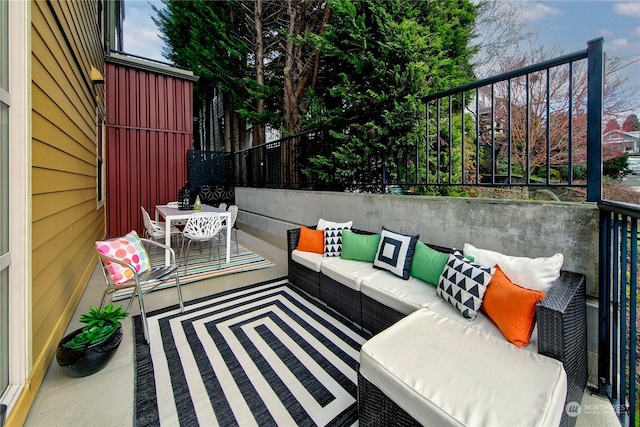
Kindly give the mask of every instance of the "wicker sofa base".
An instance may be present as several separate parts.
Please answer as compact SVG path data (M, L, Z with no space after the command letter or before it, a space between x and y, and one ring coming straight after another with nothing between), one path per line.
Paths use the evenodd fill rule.
M374 335L389 327L406 316L406 315L395 310L385 305L366 295L361 294L362 314L362 327L370 332Z
M350 320L362 326L361 309L361 297L360 292L352 289L323 274L320 274L320 300L327 304L327 306L332 308Z
M421 425L374 385L358 372L358 404L359 426L419 426Z
M288 276L290 283L301 289L316 298L320 298L320 272L315 271L295 262L289 261Z

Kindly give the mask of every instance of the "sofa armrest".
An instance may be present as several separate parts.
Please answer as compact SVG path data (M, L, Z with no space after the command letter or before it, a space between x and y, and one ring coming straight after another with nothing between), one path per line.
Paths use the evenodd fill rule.
M536 310L538 330L538 352L562 362L568 379L567 402L574 401L580 402L587 380L586 303L586 279L584 275L566 271L561 271L560 276L548 291L546 297L538 303Z
M585 275L566 271L561 271L560 276L548 291L546 297L537 304L536 313L537 317L539 341L539 353L552 357L564 363L565 359L569 356L566 352L574 349L586 336L586 312ZM586 344L586 340L579 345Z
M287 230L287 251L288 261L291 262L291 252L297 248L298 243L300 235L300 228L291 229ZM315 228L314 226L309 228Z

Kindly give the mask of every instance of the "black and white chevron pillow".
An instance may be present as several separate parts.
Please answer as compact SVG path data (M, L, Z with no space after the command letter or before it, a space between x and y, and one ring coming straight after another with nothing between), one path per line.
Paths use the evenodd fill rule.
M475 319L480 308L488 285L496 269L489 267L484 267L468 260L458 251L454 251L449 257L444 269L440 277L437 289L437 294L454 307L466 318L470 320Z
M324 238L325 242L324 249L324 257L338 257L341 255L342 245L342 231L350 227L332 227L324 229Z

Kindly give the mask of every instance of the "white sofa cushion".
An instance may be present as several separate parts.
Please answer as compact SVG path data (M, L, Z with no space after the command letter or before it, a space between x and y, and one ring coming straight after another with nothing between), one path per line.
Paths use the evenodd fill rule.
M529 289L547 292L554 282L559 276L561 268L563 264L563 256L560 252L550 257L544 257L534 258L510 256L494 251L478 248L469 243L465 243L463 250L465 255L473 256L476 263L488 267L493 267L497 264L508 278L514 283L522 287Z
M301 251L294 249L291 254L292 260L314 271L319 272L321 271L321 265L324 258L323 254L311 252Z
M360 291L362 282L367 276L372 275L383 274L384 272L374 268L372 263L360 261L350 260L334 257L329 258L325 257L323 260L320 271L325 275L354 290Z
M445 301L440 299L425 307L438 314L446 317L464 326L472 328L491 335L506 342L508 342L496 324L483 312L479 312L477 316L474 320L470 320L463 317L460 314L455 308ZM528 346L521 348L538 353L538 342L537 327L534 327Z
M566 375L560 362L551 358L517 348L506 341L461 324L428 309L420 309L372 338L362 346L360 354L360 373L415 419L424 425L507 426L557 426L563 413L567 387Z
M369 276L362 281L361 292L374 300L403 314L410 314L418 309L436 301L441 301L436 292L436 287L416 278L412 277L406 280L389 273Z

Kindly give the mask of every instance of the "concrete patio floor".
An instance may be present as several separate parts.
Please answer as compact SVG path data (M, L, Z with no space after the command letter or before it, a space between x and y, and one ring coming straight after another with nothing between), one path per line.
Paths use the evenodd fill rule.
M105 369L93 375L82 378L72 378L64 374L54 359L51 364L24 425L28 427L61 426L91 426L120 427L134 424L134 379L133 334L131 315L123 321L124 336L118 351ZM276 266L265 269L234 274L187 284L182 287L184 300L188 301L204 296L249 284L287 276L287 252L240 230L237 237L240 244L272 261ZM589 391L585 391L576 427L616 426L620 424L608 400L592 395ZM76 319L90 306L98 304L104 285L102 275L97 268L67 329L67 333L82 326ZM145 306L149 311L178 303L175 288L151 292L145 296ZM136 302L131 309L132 316L140 313ZM123 309L129 301L124 300Z

